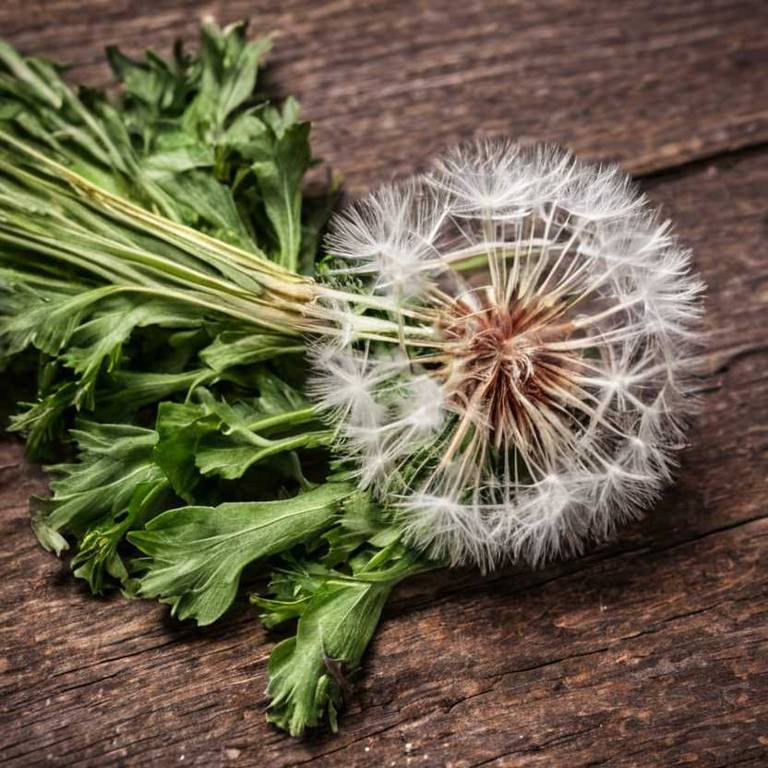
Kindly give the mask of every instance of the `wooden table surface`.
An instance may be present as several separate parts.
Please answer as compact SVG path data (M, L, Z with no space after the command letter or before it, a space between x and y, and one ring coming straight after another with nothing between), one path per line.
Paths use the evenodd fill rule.
M675 222L707 283L708 341L702 360L701 409L676 483L647 520L623 530L616 543L537 572L509 569L486 578L468 572L435 574L407 584L395 594L366 659L363 679L342 719L342 733L294 741L264 723L266 662L273 640L243 603L219 625L203 631L171 621L162 605L114 598L95 600L70 575L66 565L38 548L28 524L27 497L46 489L40 470L24 462L19 442L0 442L0 607L0 763L9 765L392 766L768 766L768 210L768 5L762 0L630 0L611 2L469 0L220 2L183 0L5 0L0 6L0 35L26 51L73 63L72 79L101 84L109 81L101 50L109 42L135 52L150 44L166 51L175 36L194 39L199 20L210 13L223 22L251 15L255 31L280 31L269 77L277 92L296 94L314 121L315 149L345 177L350 193L423 167L430 153L472 135L505 134L565 143L589 158L619 160Z

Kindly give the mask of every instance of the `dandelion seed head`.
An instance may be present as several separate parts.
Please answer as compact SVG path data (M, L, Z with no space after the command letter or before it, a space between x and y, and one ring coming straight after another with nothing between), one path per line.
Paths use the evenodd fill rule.
M482 141L460 147L439 159L430 173L375 192L336 217L326 246L338 262L333 274L360 293L360 302L335 313L343 333L331 352L317 353L311 387L317 401L338 427L343 449L352 459L359 482L393 510L409 542L454 564L475 563L485 570L511 558L537 563L562 554L579 553L590 538L604 539L651 504L670 477L690 407L691 362L696 347L702 285L691 269L691 253L679 246L668 222L660 222L645 199L617 168L586 166L567 152L551 147L525 147L506 141Z

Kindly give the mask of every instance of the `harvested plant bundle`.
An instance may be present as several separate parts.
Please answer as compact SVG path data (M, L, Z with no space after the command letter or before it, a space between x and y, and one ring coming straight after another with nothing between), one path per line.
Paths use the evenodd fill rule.
M335 200L333 184L315 196L303 191L303 177L312 164L308 130L291 98L278 109L258 92L257 71L270 41L247 42L242 23L222 30L208 24L195 57L177 47L170 62L149 52L139 63L111 48L108 58L122 86L116 96L66 86L54 66L0 45L0 354L12 373L35 370L36 390L11 421L33 457L69 457L51 467L51 498L34 501L33 525L43 546L59 553L73 545L72 570L97 593L115 584L127 595L158 597L180 618L211 624L233 603L240 585L271 569L270 598L253 596L267 627L297 618L296 634L275 646L269 665L270 720L295 735L327 718L334 729L347 675L357 668L393 585L410 575L445 564L472 563L486 569L518 557L534 562L579 549L648 505L666 480L681 434L700 289L685 252L618 171L585 166L562 151L497 142L473 143L443 157L428 174L380 190L336 217L321 257L318 245Z

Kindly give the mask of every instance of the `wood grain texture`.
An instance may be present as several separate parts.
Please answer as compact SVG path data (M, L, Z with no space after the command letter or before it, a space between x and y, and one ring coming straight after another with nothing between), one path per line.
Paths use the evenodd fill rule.
M74 63L73 78L101 84L110 78L101 53L104 45L115 42L136 53L149 44L167 48L178 35L194 41L200 19L210 14L223 22L251 16L254 31L278 31L271 75L279 90L296 94L316 124L316 149L346 176L348 188L357 192L397 172L410 172L439 148L476 134L503 134L566 143L587 157L619 160L632 171L645 172L768 140L768 103L765 78L768 44L768 5L762 0L625 0L513 2L506 0L399 0L313 2L309 0L196 2L189 0L7 0L0 4L0 33L28 51Z
M511 132L566 142L592 157L616 157L635 172L654 172L644 187L675 223L708 284L708 344L702 359L701 407L676 485L647 520L624 530L616 543L538 572L509 569L484 579L469 571L436 574L402 585L388 607L339 734L294 741L264 724L266 662L273 640L242 601L220 625L204 630L176 624L158 604L91 598L62 563L39 549L28 526L27 497L46 488L40 470L24 463L19 442L0 443L0 739L0 763L9 765L392 766L703 766L768 765L768 462L768 153L759 148L768 133L768 100L759 63L767 49L764 3L725 2L645 3L409 3L285 2L270 10L267 4L56 0L15 4L0 6L0 33L27 50L78 62L73 77L104 81L98 49L107 40L135 49L150 43L162 46L178 33L190 36L204 11L229 19L256 12L264 27L282 29L271 75L278 89L297 93L317 123L319 149L357 191L393 173L413 170L435 147L475 133Z

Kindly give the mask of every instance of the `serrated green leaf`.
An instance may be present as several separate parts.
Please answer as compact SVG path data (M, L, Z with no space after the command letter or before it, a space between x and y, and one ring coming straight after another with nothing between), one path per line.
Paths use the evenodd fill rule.
M26 439L27 454L32 458L41 458L48 450L53 442L63 437L64 430L63 417L73 405L78 392L78 386L73 382L66 382L55 386L49 393L40 396L35 402L21 402L17 405L22 409L11 417L7 431L21 433Z
M326 715L335 731L336 714L342 703L342 688L330 670L341 667L341 674L345 675L357 668L377 625L391 587L366 583L328 581L314 597L303 604L296 636L282 641L272 650L268 669L270 678L268 693L271 699L267 719L294 736L301 736L307 727L317 727Z
M220 31L214 24L204 24L201 29L201 48L200 53L201 75L198 93L184 114L184 125L191 130L196 130L209 141L216 142L232 113L252 95L255 85L258 65L271 46L270 38L263 38L254 42L247 42L245 37L246 25L239 22Z
M182 146L171 147L155 152L147 157L142 164L145 171L150 177L157 181L172 179L175 175L198 169L212 167L215 160L212 149L198 144L187 144Z
M350 576L314 563L298 564L279 579L278 599L265 599L254 595L251 601L263 609L262 619L268 627L294 617L299 617L296 635L281 642L274 648L270 658L268 694L270 698L268 720L295 736L301 735L307 727L317 727L325 716L335 731L336 716L348 684L348 676L356 671L378 623L384 605L393 587L408 576L430 568L430 564L395 542L387 547L360 557L360 564ZM269 588L275 589L274 579Z
M185 507L168 511L150 521L145 530L128 533L129 540L151 558L148 571L141 579L140 595L159 598L171 603L173 612L179 619L194 618L201 626L215 621L232 604L243 568L248 564L286 550L315 535L331 524L343 499L353 490L347 484L328 484L289 499L277 501L221 504L217 507Z
M307 408L310 404L307 398L297 389L293 387L267 369L260 369L255 375L254 383L258 393L257 401L259 410L266 415L276 415L284 412L298 410Z
M301 197L300 182L310 164L311 159L308 140L310 127L309 123L296 123L286 128L282 136L276 137L270 149L270 156L253 160L252 166L267 215L276 232L279 245L278 263L293 271L298 269L298 258L301 246Z
M164 471L175 492L188 502L192 501L192 492L200 478L195 459L197 445L202 435L217 428L219 423L218 418L212 414L208 414L197 404L165 402L159 404L156 422L156 430L158 434L158 442L154 449L154 460Z
M123 370L115 371L111 377L112 387L97 395L100 414L106 418L115 419L123 418L127 420L141 407L155 403L178 393L188 393L197 388L213 383L218 378L215 373L207 369L183 371L178 373L163 373Z
M98 374L103 370L110 372L115 369L121 358L123 345L136 328L151 325L161 326L184 327L193 324L188 316L171 302L151 301L135 305L122 301L114 301L89 320L81 325L72 333L69 347L61 356L62 363L79 374L79 391L74 405L83 404L91 410L95 405L94 390Z
M200 352L200 359L213 370L220 373L230 368L237 366L251 365L288 354L302 354L305 350L304 345L298 344L288 337L271 334L257 334L234 331L226 331L219 334L210 345Z
M270 437L263 436L264 431L280 427L285 428L317 419L314 408L306 408L269 415L256 421L247 422L248 414L224 402L209 402L209 407L221 418L220 433L209 433L201 437L196 450L196 464L203 475L215 474L230 480L239 478L253 465L266 459L287 452L329 446L334 438L331 430L301 430L298 434Z
M118 550L125 534L130 528L145 521L160 510L159 504L167 489L167 483L163 480L141 484L135 488L126 510L111 513L88 528L81 538L78 550L72 559L71 566L75 576L87 582L93 594L103 594L106 578L110 577L124 586L129 586L130 577L129 572Z
M256 464L274 456L303 449L314 449L331 445L334 436L327 430L319 430L268 441L260 439L261 445L250 439L234 436L234 440L243 440L243 445L232 445L233 435L226 440L217 435L204 437L198 444L195 462L202 475L217 475L225 479L232 480L242 477L249 468Z
M86 315L91 313L98 303L117 293L119 289L113 286L106 286L91 290L85 290L75 295L55 294L51 291L36 290L31 286L25 286L20 283L15 287L16 295L24 297L26 306L5 304L1 306L4 315L0 317L0 337L4 338L8 354L14 354L31 345L50 355L57 355L70 340Z
M221 183L209 172L194 168L189 170L159 177L158 182L159 186L178 197L180 207L187 210L185 218L188 224L217 238L262 255L262 251L252 241L249 230L241 217L229 188Z
M200 476L215 475L231 480L240 478L254 464L285 453L328 445L333 435L326 429L307 430L304 425L317 420L315 409L286 396L279 400L271 396L255 398L251 401L232 401L218 400L202 387L195 391L195 401L183 404L160 403L156 426L159 438L155 451L155 460L165 471L177 493L188 500Z
M127 509L136 488L144 483L155 483L166 479L152 459L152 451L158 435L152 430L126 424L100 424L82 421L70 433L79 447L78 462L57 465L47 468L56 478L50 482L52 498L42 501L38 527L44 534L41 541L44 547L51 542L47 531L66 532L81 535L91 523L108 514L116 514Z

